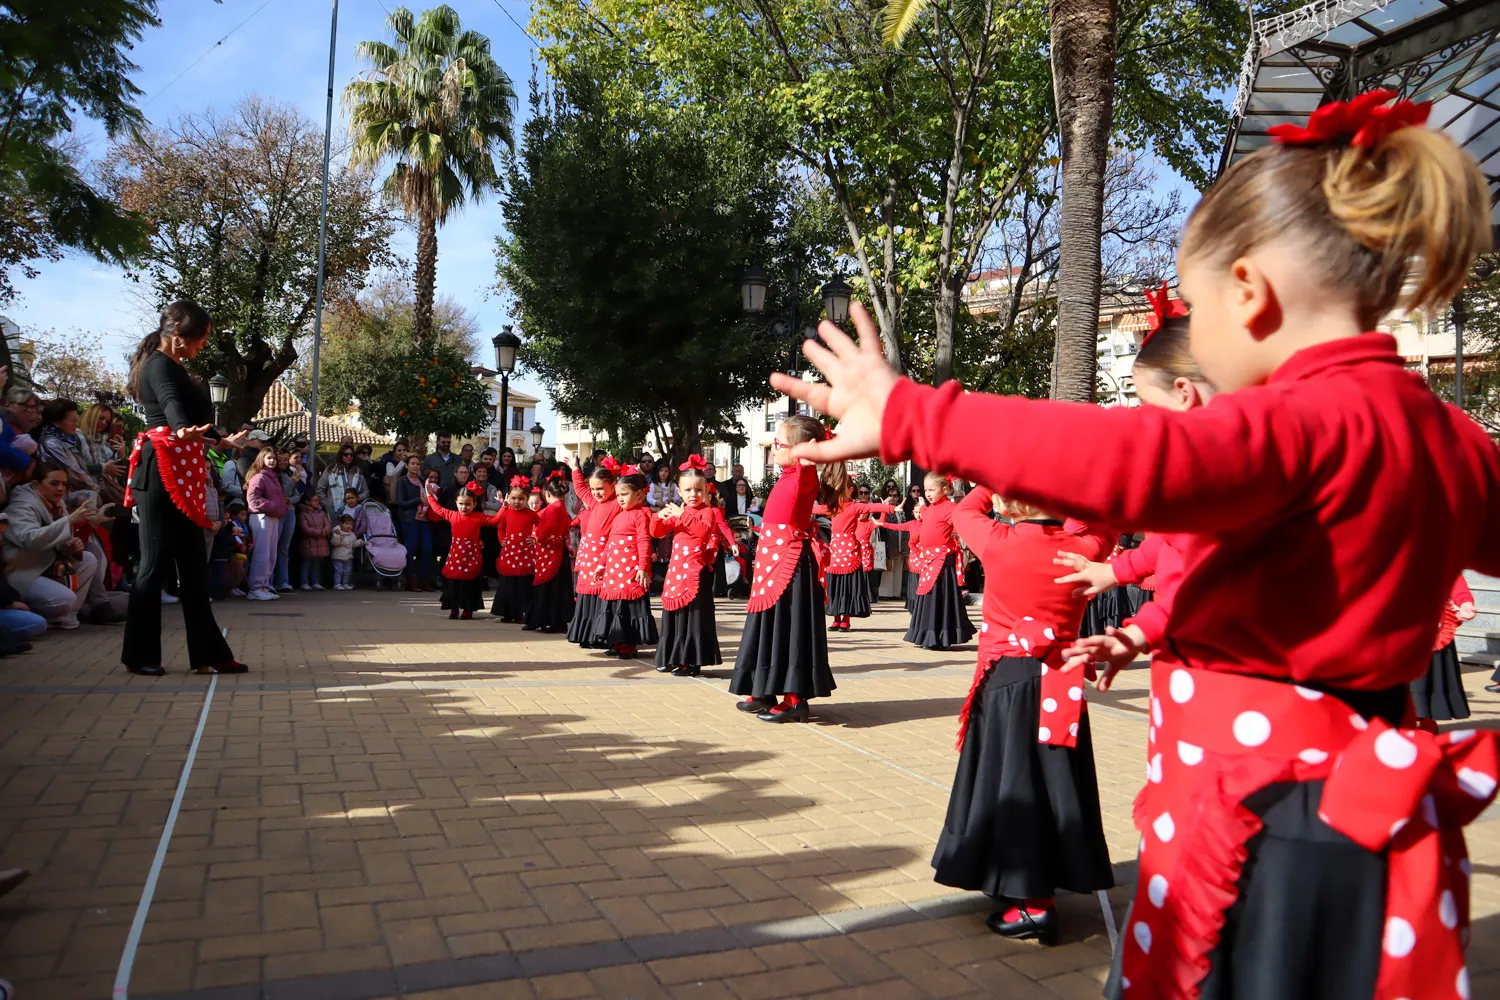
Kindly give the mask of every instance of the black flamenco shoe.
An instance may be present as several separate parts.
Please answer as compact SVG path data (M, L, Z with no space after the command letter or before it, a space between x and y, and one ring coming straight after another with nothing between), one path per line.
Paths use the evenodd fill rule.
M1484 691L1491 693L1500 694L1500 683L1492 683L1484 685Z
M458 619L459 615L459 611L456 609L451 609L449 616L448 616L450 620L454 620Z
M675 673L675 668L665 665L657 665L653 668L660 673Z
M249 672L249 667L243 663L231 660L225 663L195 668L191 672L195 674L241 674Z
M776 705L776 698L769 696L762 697L751 697L737 702L736 707L739 711L749 713L760 713L768 711Z
M996 911L987 918L986 923L990 930L1004 937L1014 940L1036 940L1043 945L1050 947L1057 944L1060 932L1058 915L1055 908L1048 908L1039 916L1034 916L1023 907L1017 907L1018 919L1008 922L1004 920L1005 911Z
M691 678L701 676L701 667L695 666L681 666L672 671L673 677L684 677Z
M769 710L760 713L757 717L760 721L771 723L789 723L808 722L810 712L807 702L803 701L791 708L785 708L779 711Z
M537 626L527 624L522 626L522 631L537 631L539 630Z
M159 665L151 665L149 666L137 667L127 666L126 669L130 673L142 676L155 677L165 676L165 669Z
M618 657L619 655L618 651L613 648L607 648L600 651L607 657Z

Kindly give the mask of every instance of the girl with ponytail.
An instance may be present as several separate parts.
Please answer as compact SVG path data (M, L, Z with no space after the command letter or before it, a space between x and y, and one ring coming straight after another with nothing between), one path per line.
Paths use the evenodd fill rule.
M1375 324L1398 306L1440 311L1463 285L1475 255L1490 245L1490 203L1484 176L1448 136L1424 128L1429 108L1378 90L1315 111L1306 127L1274 126L1273 142L1229 167L1191 213L1180 247L1178 269L1193 359L1220 395L1209 406L1184 412L1154 407L1108 409L915 386L888 368L867 313L852 309L862 346L828 323L803 348L827 382L773 376L772 385L840 419L841 437L793 452L816 462L879 454L974 479L1004 496L1087 520L1182 535L1185 571L1172 605L1170 639L1152 662L1146 785L1133 810L1142 841L1135 897L1106 990L1107 997L1437 998L1469 995L1464 950L1469 909L1463 831L1500 789L1500 737L1488 730L1433 734L1408 726L1409 683L1425 673L1442 610L1462 569L1500 574L1500 454L1477 423L1433 395Z
M208 312L192 301L172 302L163 310L158 328L143 338L131 362L128 389L143 411L147 430L138 436L131 457L124 506L138 508L140 559L132 588L125 626L122 659L128 672L149 676L163 675L160 635L162 582L167 565L175 566L186 632L190 667L194 673L241 673L249 669L235 659L215 622L209 599L203 529L211 524L206 511L207 490L212 489L203 442L223 440L236 447L244 445L244 433L224 437L212 424L212 402L182 365L203 350L213 325Z

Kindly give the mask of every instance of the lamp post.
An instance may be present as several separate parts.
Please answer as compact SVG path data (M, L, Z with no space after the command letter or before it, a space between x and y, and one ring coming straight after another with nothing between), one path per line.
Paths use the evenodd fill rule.
M227 400L229 381L221 374L217 374L210 378L208 383L210 396L213 407L215 424L220 427L222 423L221 407Z
M1455 334L1455 345L1454 398L1455 404L1459 409L1463 409L1463 341L1467 318L1467 308L1462 293L1454 297L1451 307L1451 313Z
M825 314L835 325L842 325L848 318L852 289L840 276L836 275L822 286L821 293Z
M520 338L514 334L512 325L505 325L500 333L492 339L496 354L496 366L501 378L501 390L497 416L497 448L504 448L508 410L508 377L515 370L517 352L521 344Z
M540 455L540 449L545 433L545 428L538 422L534 424L530 430L531 437L533 445L533 457L535 461Z
M789 265L791 285L790 301L785 313L771 320L769 328L774 336L790 340L788 374L794 377L798 375L797 355L799 331L803 339L810 339L816 336L815 327L803 332L800 328L800 263L794 258ZM744 312L754 315L764 314L768 280L765 269L753 264L743 270L739 282ZM820 292L825 312L832 321L840 324L846 321L852 290L840 277L836 276L823 286ZM788 397L788 416L797 413L795 399Z

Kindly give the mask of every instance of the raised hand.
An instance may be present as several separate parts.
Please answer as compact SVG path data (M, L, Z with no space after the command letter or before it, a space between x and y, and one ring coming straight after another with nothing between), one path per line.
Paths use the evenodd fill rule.
M1063 650L1065 661L1060 669L1064 672L1069 672L1092 662L1105 667L1096 685L1100 691L1107 691L1119 670L1133 662L1149 648L1144 635L1137 626L1129 625L1121 629L1107 627L1105 634L1079 638L1069 647Z
M811 338L803 343L803 353L824 376L825 384L811 383L780 373L771 375L770 386L787 395L809 403L815 409L840 421L837 436L825 441L803 443L792 448L793 457L823 463L876 456L879 451L881 427L886 401L901 376L885 360L877 328L861 304L852 302L850 314L859 336L858 344L830 321L820 323L819 333L826 347Z
M1469 621L1476 617L1477 611L1477 607L1471 602L1466 602L1459 606L1456 613L1457 617L1460 621Z
M1091 596L1101 593L1118 585L1112 565L1106 562L1093 562L1077 553L1059 551L1053 561L1055 565L1068 569L1070 572L1053 580L1057 584L1078 583L1084 585L1073 590L1073 596Z
M189 426L178 429L176 433L177 438L185 442L203 442L205 434L213 429L213 425L207 425Z

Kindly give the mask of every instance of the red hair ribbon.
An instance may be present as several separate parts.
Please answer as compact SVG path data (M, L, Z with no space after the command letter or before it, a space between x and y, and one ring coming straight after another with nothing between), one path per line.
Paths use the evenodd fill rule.
M1372 148L1388 135L1403 128L1426 125L1431 109L1431 103L1395 99L1399 96L1394 90L1381 88L1362 94L1350 101L1326 104L1312 113L1305 127L1289 123L1273 126L1267 131L1278 144L1296 146L1319 145L1347 145L1367 149Z
M612 456L607 455L598 463L598 467L612 474L618 475L621 467L618 461Z
M1155 293L1149 289L1145 290L1145 295L1153 310L1153 317L1140 343L1140 347L1144 348L1154 335L1162 329L1168 319L1187 317L1188 309L1180 299L1171 299L1168 285L1165 279Z
M556 469L547 477L549 481L556 480L562 480L565 478L561 469Z
M717 494L717 489L716 485L712 479L709 479L707 485L707 489L709 493Z
M485 492L485 488L476 481L470 480L465 487L468 492L476 496L482 496Z
M639 465L631 464L620 467L619 474L621 477L637 475L642 475Z
M521 475L516 475L511 479L510 486L513 489L518 488L525 489L531 485L530 480L527 476Z
M687 458L679 467L679 471L697 471L702 472L707 471L710 467L705 458L700 454L691 454Z

